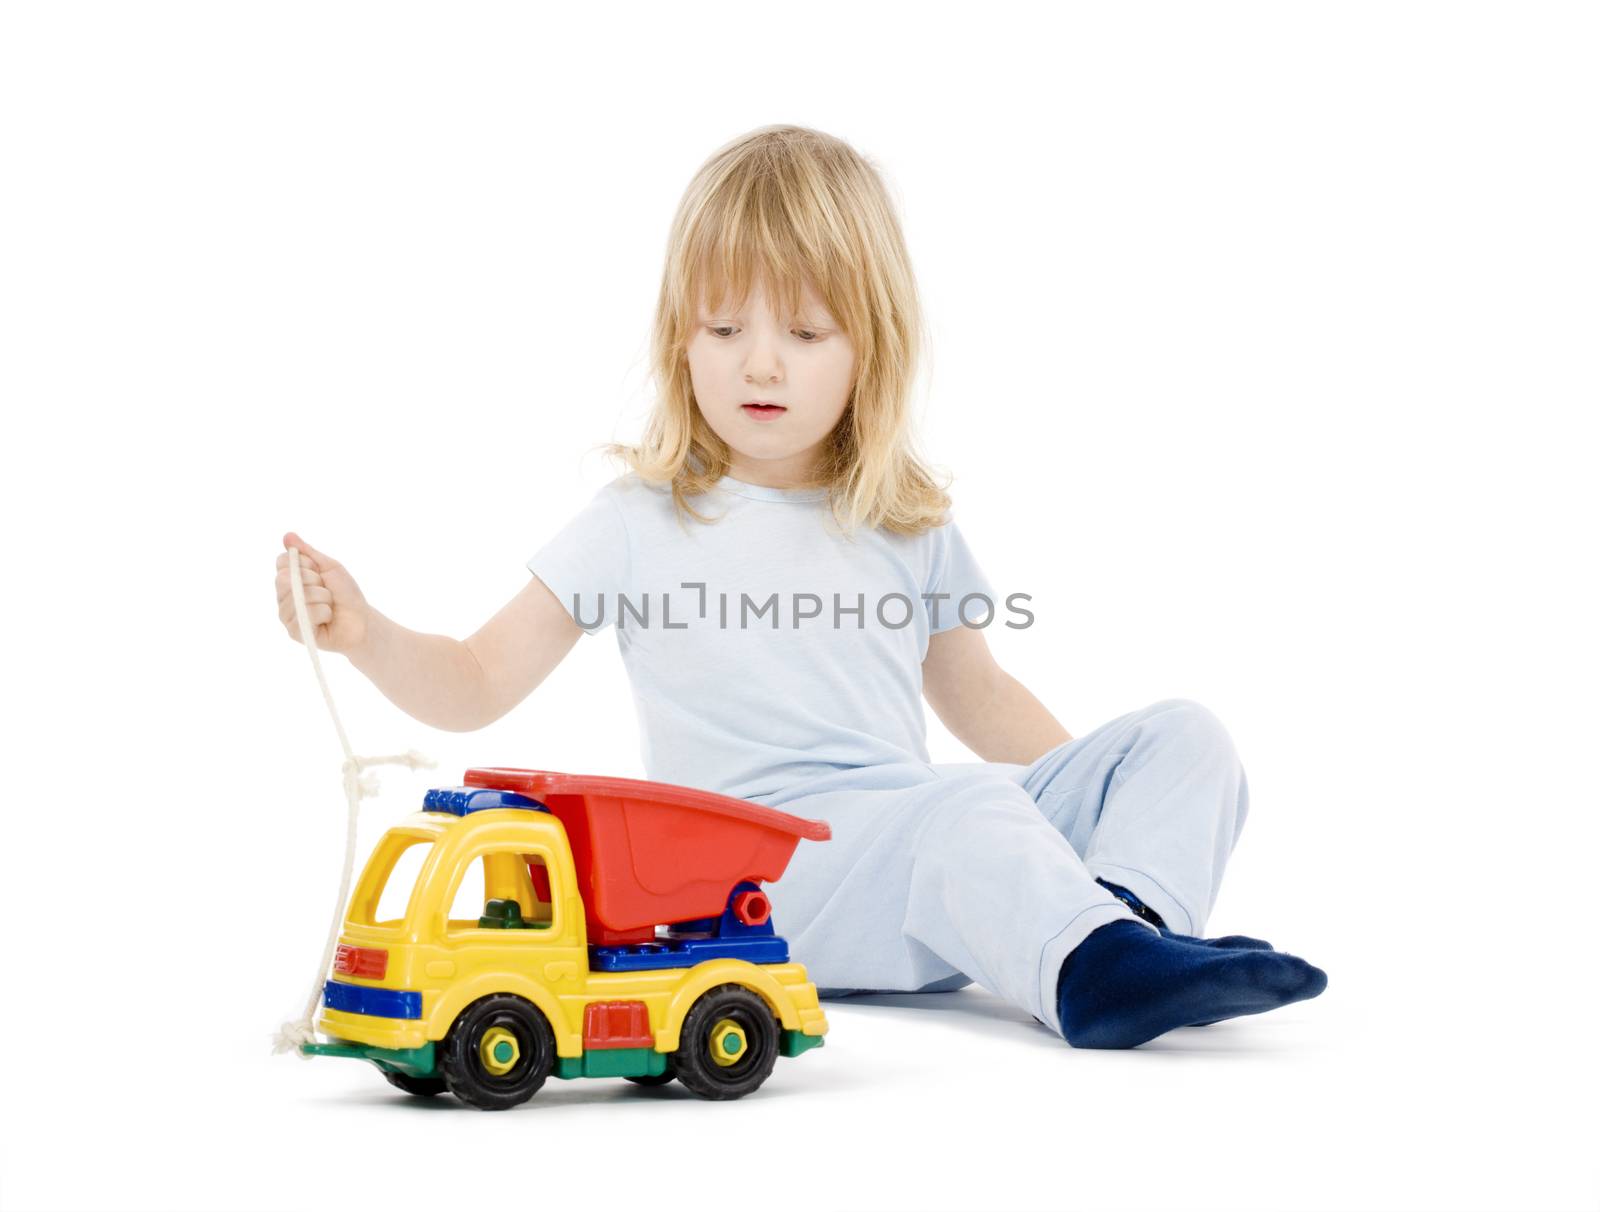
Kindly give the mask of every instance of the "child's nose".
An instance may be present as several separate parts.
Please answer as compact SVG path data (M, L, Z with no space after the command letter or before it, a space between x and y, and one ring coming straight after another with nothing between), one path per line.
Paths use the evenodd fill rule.
M753 386L762 388L781 377L781 362L775 349L771 347L762 348L759 342L747 358L745 368L746 376Z

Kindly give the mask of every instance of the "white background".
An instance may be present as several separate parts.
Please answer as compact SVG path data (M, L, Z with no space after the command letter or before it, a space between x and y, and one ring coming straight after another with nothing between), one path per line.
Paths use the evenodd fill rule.
M1595 9L1554 5L905 5L7 5L0 15L0 383L5 409L8 652L0 1206L9 1209L816 1207L1596 1208L1596 1127L1595 436L1600 265ZM271 566L287 528L346 562L376 606L412 627L465 637L526 583L523 561L614 471L591 447L636 433L647 405L646 340L671 210L700 161L737 133L787 120L849 139L890 181L925 297L935 355L919 391L925 449L955 476L956 514L996 589L1034 594L1035 627L988 633L999 658L1077 734L1159 697L1194 697L1226 720L1244 757L1254 800L1210 929L1261 934L1330 972L1325 996L1270 1015L1175 1033L1132 1053L1077 1052L977 987L933 998L830 1004L829 1047L782 1065L757 1097L722 1106L615 1082L555 1083L511 1115L408 1103L365 1065L268 1055L269 1034L305 1000L337 886L343 837L338 746L306 660L275 619ZM435 733L401 714L337 656L329 676L358 751L425 750L439 771L389 774L364 819L359 854L429 786L482 763L641 775L629 689L610 635L588 640L511 716L477 735ZM928 713L935 761L971 760Z

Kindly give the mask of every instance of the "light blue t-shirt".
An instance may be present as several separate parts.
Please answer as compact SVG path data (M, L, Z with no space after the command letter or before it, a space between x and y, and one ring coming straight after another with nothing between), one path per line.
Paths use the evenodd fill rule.
M767 802L791 798L803 789L871 773L866 767L928 767L921 667L930 635L962 624L984 626L994 594L953 520L914 536L863 529L846 538L833 517L825 489L776 489L724 477L712 491L689 500L698 513L719 519L708 524L676 515L671 493L627 473L607 485L526 563L588 633L614 628L636 702L646 777Z

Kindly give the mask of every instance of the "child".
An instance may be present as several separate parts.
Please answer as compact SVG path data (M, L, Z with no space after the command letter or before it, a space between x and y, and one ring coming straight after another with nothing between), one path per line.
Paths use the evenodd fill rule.
M1322 992L1322 971L1251 937L1199 938L1246 814L1247 785L1227 732L1207 710L1183 699L1158 702L1074 739L1021 684L994 663L982 631L1002 607L948 512L949 498L912 453L907 399L922 333L915 285L898 222L877 172L844 142L804 127L774 126L752 132L717 151L691 182L672 227L654 331L655 409L639 446L611 445L631 470L605 487L529 560L530 584L467 642L409 632L370 608L344 568L299 540L308 605L321 647L343 652L396 704L427 724L466 731L498 719L534 689L583 634L614 626L637 704L647 778L715 790L832 823L833 841L802 845L771 895L775 921L825 996L863 990L951 990L975 981L1029 1011L1078 1047L1134 1047L1174 1028L1269 1010ZM921 699L984 762L930 765ZM280 617L298 641L284 555L277 576Z

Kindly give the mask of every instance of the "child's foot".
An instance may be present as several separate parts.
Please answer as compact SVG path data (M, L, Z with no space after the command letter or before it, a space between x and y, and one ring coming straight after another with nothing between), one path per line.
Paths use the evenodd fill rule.
M1209 938L1185 935L1169 930L1164 925L1157 927L1163 937L1187 944L1216 949L1253 950L1271 951L1275 949L1269 942L1242 935L1232 935ZM1207 1026L1221 1020L1215 1018L1191 1024L1195 1026ZM1033 1015L1035 1021L1042 1026L1046 1026L1043 1020Z
M1061 969L1057 992L1059 1020L1068 1043L1081 1048L1132 1048L1176 1028L1262 1012L1316 996L1326 988L1327 974L1300 958L1260 948L1238 949L1202 946L1159 935L1134 922L1122 920L1095 929L1068 956Z
M1271 944L1265 941L1242 935L1231 935L1214 938L1204 938L1179 934L1162 926L1158 928L1163 936L1174 940L1204 947L1243 950L1274 950ZM1207 1026L1221 1020L1210 1019L1191 1025L1198 1026Z

